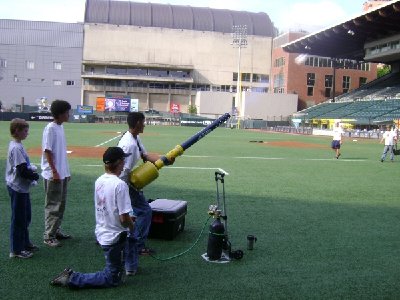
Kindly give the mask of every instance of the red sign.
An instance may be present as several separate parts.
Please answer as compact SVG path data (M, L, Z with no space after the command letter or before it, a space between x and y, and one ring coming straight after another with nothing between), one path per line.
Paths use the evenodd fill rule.
M174 103L171 102L170 105L170 112L175 113L179 113L180 111L180 104Z

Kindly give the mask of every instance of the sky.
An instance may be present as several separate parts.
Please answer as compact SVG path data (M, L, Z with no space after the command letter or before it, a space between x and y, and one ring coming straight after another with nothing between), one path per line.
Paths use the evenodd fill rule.
M177 5L188 5L198 7L205 7L255 12L264 12L268 14L271 20L278 29L282 32L289 30L305 30L310 32L317 31L329 26L333 25L351 18L362 13L363 4L367 0L160 0L146 1L136 0L133 2L144 2L159 3ZM0 0L0 19L9 19L62 22L72 23L79 22L83 22L85 5L85 0Z

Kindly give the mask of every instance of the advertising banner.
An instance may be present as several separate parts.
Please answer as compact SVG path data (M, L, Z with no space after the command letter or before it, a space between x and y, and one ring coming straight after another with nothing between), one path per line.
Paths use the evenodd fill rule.
M105 98L105 106L104 111L127 112L131 111L130 110L131 100L130 98L119 98L113 97L115 98Z
M131 99L131 103L130 110L132 112L138 112L139 110L139 99Z
M32 121L53 121L53 116L51 114L47 113L29 113L29 120Z
M171 102L170 105L170 112L173 113L179 113L180 111L180 105L179 103L175 103Z
M93 106L83 105L77 105L77 113L79 114L83 114L85 115L89 114L93 114Z
M105 109L105 98L103 97L98 97L96 101L96 111L104 111Z
M181 118L180 123L181 126L201 127L205 127L209 125L214 121L213 119L199 118Z

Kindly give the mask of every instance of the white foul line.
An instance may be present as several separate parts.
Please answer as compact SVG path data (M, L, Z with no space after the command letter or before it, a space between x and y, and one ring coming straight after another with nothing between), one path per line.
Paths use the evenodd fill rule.
M102 143L95 146L93 147L99 147L112 141L122 136L120 135L117 136L106 141Z
M226 175L229 175L229 173L224 170L220 168L214 168L198 167L180 167L168 166L167 169L185 169L202 170L217 170Z
M232 158L239 159L253 159L268 160L282 160L286 158L281 158L265 157L234 157Z
M164 169L184 169L201 170L217 170L226 175L229 175L229 173L224 170L220 168L214 168L196 167L179 167L169 166ZM101 167L104 165L81 165L84 167Z

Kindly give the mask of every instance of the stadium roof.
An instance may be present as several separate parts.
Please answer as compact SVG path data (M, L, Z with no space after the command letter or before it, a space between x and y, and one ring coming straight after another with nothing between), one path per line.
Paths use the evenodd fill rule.
M283 45L283 49L287 52L294 53L301 53L326 57L352 59L362 61L365 55L364 50L364 44L370 42L400 34L400 1L391 1L386 4L364 13L351 19L320 31L303 37L290 43Z
M267 14L262 12L257 13L227 10L165 4L143 3L124 1L100 0L86 0L85 23L104 23L120 25L130 25L148 27L159 27L177 29L183 29L201 31L210 31L226 33L232 33L232 29L233 25L247 25L247 35L253 35L271 37L275 37L275 30L272 22Z

